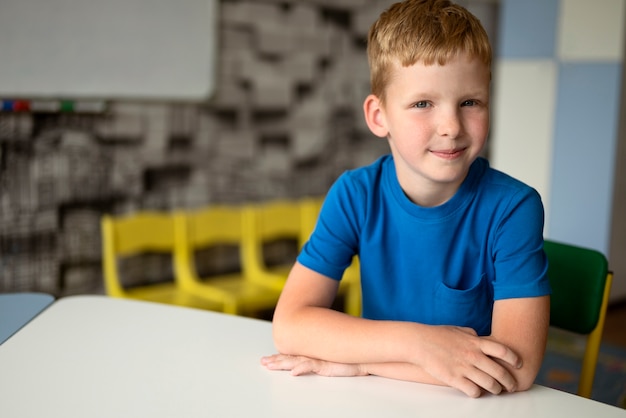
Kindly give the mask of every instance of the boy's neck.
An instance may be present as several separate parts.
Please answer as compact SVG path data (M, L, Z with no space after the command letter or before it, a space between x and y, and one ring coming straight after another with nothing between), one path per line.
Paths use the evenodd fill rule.
M434 207L442 205L451 199L457 192L467 177L469 169L462 178L454 182L445 183L430 181L423 179L423 181L417 181L415 177L403 178L402 174L403 170L398 170L396 165L397 179L404 193L411 202L422 207Z

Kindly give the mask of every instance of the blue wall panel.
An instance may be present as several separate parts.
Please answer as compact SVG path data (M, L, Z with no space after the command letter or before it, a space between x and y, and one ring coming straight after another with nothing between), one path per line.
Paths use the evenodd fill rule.
M561 63L559 73L553 156L553 169L550 206L552 215L548 235L552 238L586 245L607 252L609 243L612 193L613 185L615 138L617 138L621 67L620 63L591 63L573 64Z
M501 26L504 30L500 31L499 49L498 54L500 58L551 58L555 56L556 42L556 34L558 26L559 0L534 0L512 1L502 1Z

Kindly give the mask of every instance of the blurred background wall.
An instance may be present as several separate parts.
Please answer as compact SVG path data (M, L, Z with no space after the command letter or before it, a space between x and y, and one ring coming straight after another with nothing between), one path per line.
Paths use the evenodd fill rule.
M542 196L546 211L545 237L599 250L606 255L615 274L612 300L626 298L626 156L624 130L621 124L626 120L624 109L624 52L625 2L621 0L602 0L595 2L583 0L502 0L501 5L498 58L494 74L494 122L492 127L491 154L492 164L534 186Z
M361 104L370 89L364 43L368 28L382 10L395 1L388 0L220 0L219 5L216 92L205 102L109 99L105 113L64 113L0 112L0 292L34 290L60 295L101 291L99 217L104 213L120 214L145 209L191 208L214 203L236 203L323 194L341 172L373 161L388 150L386 142L371 135L363 122ZM494 68L494 126L487 154L495 166L521 178L541 191L548 214L547 235L597 248L608 254L616 246L610 243L613 203L614 185L614 176L622 76L623 0L602 0L589 11L584 0L469 0L459 1L477 15L487 29L498 56ZM611 50L595 56L594 69L600 69L600 74L586 72L588 66L572 67L559 53L563 50L605 50L608 39ZM573 156L554 151L569 142L572 134L580 134ZM578 82L588 92L571 98L564 87ZM570 186L582 172L594 173L583 188ZM584 148L590 132L601 147Z

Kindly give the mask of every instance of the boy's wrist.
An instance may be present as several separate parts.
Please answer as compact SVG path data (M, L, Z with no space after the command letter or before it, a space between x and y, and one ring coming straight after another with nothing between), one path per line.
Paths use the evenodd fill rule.
M364 364L360 363L356 365L357 367L357 375L360 376L367 376L371 374L368 369L368 364Z

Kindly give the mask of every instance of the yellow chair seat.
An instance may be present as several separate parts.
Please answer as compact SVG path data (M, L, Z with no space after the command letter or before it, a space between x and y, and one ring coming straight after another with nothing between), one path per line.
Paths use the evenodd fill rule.
M222 310L222 306L218 303L215 303L205 299L200 298L183 291L173 282L168 282L164 283L152 284L134 288L129 288L125 290L125 298L141 300L175 305L179 306L218 311Z
M226 313L241 315L253 316L260 311L272 309L276 306L280 293L270 288L251 283L240 274L228 274L213 277L201 278L195 276L185 278L181 276L179 279L186 282L184 286L187 291L194 295L198 295L204 298L216 301L222 306L221 310Z

